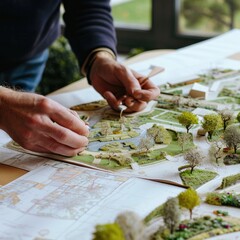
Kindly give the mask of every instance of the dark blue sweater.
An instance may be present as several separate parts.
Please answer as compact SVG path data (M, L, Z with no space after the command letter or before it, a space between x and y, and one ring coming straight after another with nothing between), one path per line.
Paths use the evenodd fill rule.
M79 61L80 67L91 50L100 47L106 47L111 49L115 52L116 41L114 29L110 12L109 0L21 0L0 0L0 71L7 69L24 61L41 52L52 44L52 43L58 36L60 32L59 21L59 12L60 4L63 3L65 9L64 20L66 24L66 29L65 33Z

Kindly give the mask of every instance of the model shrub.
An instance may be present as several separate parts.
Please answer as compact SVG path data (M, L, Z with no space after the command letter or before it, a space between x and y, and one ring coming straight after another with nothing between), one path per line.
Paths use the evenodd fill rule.
M206 203L214 205L219 205L230 206L240 208L240 194L230 193L231 192L226 192L224 193L208 193L206 197Z
M110 224L98 225L97 224L95 232L93 234L93 240L125 240L123 233L118 224L114 223Z
M218 188L223 189L230 186L235 184L236 182L240 180L240 173L238 174L237 174L225 177L226 178L223 178L221 186Z

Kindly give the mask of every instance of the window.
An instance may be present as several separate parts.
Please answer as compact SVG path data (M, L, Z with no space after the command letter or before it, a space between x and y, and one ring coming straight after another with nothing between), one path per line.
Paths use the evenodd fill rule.
M112 11L117 32L118 42L118 52L128 52L133 48L143 48L144 50L168 48L173 49L178 48L198 42L228 30L234 27L240 27L240 0L154 0L111 0L112 4Z
M132 1L126 0L111 0L112 9L112 13L114 17L114 22L116 27L121 28L125 28L142 29L149 30L151 27L151 19L152 1L150 0L130 0Z
M240 27L240 0L194 0L196 1L188 0L178 0L177 3L177 16L178 24L177 26L179 34L203 36L212 36L230 30L230 29Z

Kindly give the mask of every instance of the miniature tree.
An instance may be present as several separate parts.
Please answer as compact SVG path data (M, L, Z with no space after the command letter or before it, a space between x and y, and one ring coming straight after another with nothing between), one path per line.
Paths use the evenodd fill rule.
M240 143L240 131L239 126L234 125L230 125L232 126L227 127L224 133L224 139L228 147L233 147L234 149L234 153L236 153Z
M220 163L221 160L222 162L224 155L223 149L224 145L222 141L216 141L212 143L211 144L209 150L209 158L211 162L215 162L218 166Z
M153 138L154 142L156 143L163 144L161 143L166 144L170 144L172 140L172 138L170 134L164 127L156 125L155 123L151 128L147 130L147 135L152 138Z
M195 207L199 205L200 205L200 198L196 191L192 188L188 188L188 189L178 195L179 205L184 208L188 209L190 213L190 219L192 219L192 212L194 208Z
M164 205L163 210L163 219L166 226L167 226L171 233L172 234L179 224L180 220L180 215L179 202L178 198L169 198Z
M192 149L187 152L186 152L184 156L185 160L190 164L185 167L187 168L188 166L191 170L191 174L193 172L194 168L198 165L199 165L203 162L204 158L203 154L197 149Z
M228 109L224 109L220 111L219 114L221 118L223 123L223 126L224 132L226 128L234 118L234 112L232 110Z
M125 240L123 233L121 229L118 224L114 223L110 224L98 225L97 224L95 232L93 234L93 240Z
M102 136L108 136L106 135L112 134L112 130L109 122L105 121L101 123L101 131L100 131Z
M194 124L198 124L198 119L197 115L196 115L191 112L182 112L182 114L178 116L178 120L180 124L182 124L185 128L186 126L187 134L191 128L192 128Z
M145 239L144 234L145 227L144 223L140 217L135 213L131 211L127 211L118 215L115 221L120 227L122 229L125 239L126 240L138 240Z
M221 128L222 124L222 121L220 116L216 114L208 114L210 115L206 115L205 114L204 119L202 123L202 126L205 131L208 132L209 138L212 139L212 134L213 136L214 131L220 128Z
M240 112L239 112L236 118L239 123L240 121Z
M152 137L148 136L147 136L143 138L142 137L138 146L139 151L142 152L148 152L150 148L154 146L154 141Z
M184 147L192 142L192 135L189 133L185 133L186 132L182 133L179 133L178 136L178 143L182 150L182 152L184 151Z

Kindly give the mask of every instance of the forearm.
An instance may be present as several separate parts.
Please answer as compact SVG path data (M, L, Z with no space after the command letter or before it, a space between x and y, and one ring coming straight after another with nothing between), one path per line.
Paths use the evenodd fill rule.
M66 11L64 15L64 19L66 24L66 30L65 34L69 41L73 50L78 58L81 69L84 62L87 58L90 53L95 49L100 48L109 48L116 56L116 39L112 16L111 15L111 9L109 4L109 0L98 1L96 0L87 0L83 1L77 0L63 0Z
M14 92L14 91L8 88L7 88L0 86L0 129L6 130L5 129L5 124L4 124L6 121L5 117L4 117L7 110L7 105L8 107L10 103L10 99Z

